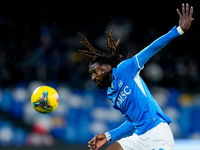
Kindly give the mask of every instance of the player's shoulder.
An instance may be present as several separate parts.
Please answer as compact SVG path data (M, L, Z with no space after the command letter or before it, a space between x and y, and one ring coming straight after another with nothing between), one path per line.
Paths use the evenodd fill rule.
M137 71L137 65L136 56L134 56L132 57L127 59L123 61L119 64L118 65L116 68L113 69L115 70L114 73L115 75L120 76L129 76L131 74L136 74L133 72Z
M133 57L123 60L122 62L117 65L117 69L123 69L125 67L129 67L127 66L131 65L135 62L136 58L136 56L133 56Z

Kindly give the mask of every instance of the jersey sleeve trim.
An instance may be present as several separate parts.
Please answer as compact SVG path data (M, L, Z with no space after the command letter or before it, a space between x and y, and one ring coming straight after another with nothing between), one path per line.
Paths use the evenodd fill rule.
M139 61L137 57L137 55L134 57L136 57L136 61L139 68L141 70L145 67L143 66L141 67L139 63Z
M180 35L184 34L184 32L179 25L177 28L177 30Z
M141 69L140 64L139 66L139 62L136 54L136 59L138 67Z
M111 136L110 133L106 132L105 134L107 141L110 141L111 140Z

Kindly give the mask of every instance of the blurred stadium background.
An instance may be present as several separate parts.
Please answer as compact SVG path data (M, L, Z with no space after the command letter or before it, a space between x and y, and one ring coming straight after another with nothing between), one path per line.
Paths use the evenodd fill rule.
M80 48L79 41L78 32L82 32L97 49L105 50L105 44L106 40L105 31L110 30L113 25L116 27L113 35L114 39L121 38L120 48L121 52L124 56L135 54L149 44L158 37L167 32L178 23L178 16L176 12L176 8L180 8L182 2L188 2L183 0L171 1L173 0L163 1L156 0L148 1L115 1L107 3L100 1L87 0L85 1L76 0L56 1L25 1L21 0L15 1L8 1L0 1L0 149L24 150L28 149L33 150L56 149L60 150L77 149L87 149L87 143L95 134L103 133L120 125L124 120L120 113L113 108L111 103L106 96L106 90L98 90L92 82L88 73L88 62L91 60L82 56L76 50ZM200 53L199 49L200 45L198 32L200 27L199 18L200 2L197 0L190 0L189 3L194 6L194 21L191 28L185 35L174 40L148 62L141 74L149 87L153 95L166 114L170 116L174 121L170 125L176 141L176 150L200 150L200 80L199 59ZM56 111L50 114L45 115L37 113L32 107L30 103L30 97L34 89L41 85L48 85L53 87L58 91L60 98L60 102Z

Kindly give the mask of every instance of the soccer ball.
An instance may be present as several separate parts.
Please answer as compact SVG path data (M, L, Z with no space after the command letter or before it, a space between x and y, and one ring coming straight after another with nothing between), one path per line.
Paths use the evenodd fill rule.
M45 114L53 112L57 107L59 103L59 97L57 92L54 88L47 86L39 86L41 87L37 87L33 92L31 98L31 102L32 106L37 112Z

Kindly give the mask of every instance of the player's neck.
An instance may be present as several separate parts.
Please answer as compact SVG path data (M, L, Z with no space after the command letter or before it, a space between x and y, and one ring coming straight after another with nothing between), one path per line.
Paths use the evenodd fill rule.
M112 76L112 70L109 74L109 81L108 86L111 87L112 83L112 79L113 81Z

